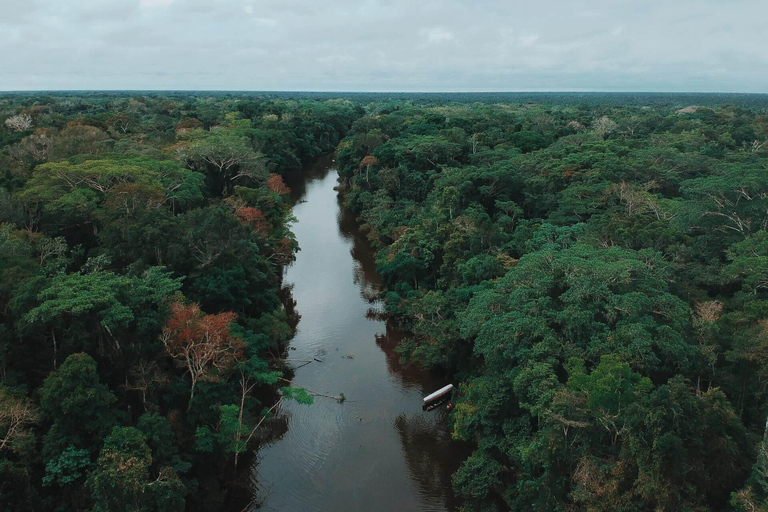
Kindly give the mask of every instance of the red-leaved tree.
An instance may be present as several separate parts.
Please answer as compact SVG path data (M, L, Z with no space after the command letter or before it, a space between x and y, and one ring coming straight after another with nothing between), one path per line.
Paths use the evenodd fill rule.
M190 404L194 396L196 384L200 381L214 382L230 373L242 357L246 345L241 338L231 333L230 329L237 316L234 312L226 312L213 315L205 315L195 303L187 306L177 302L171 306L172 314L163 330L161 338L169 355L173 357L179 366L184 367L191 377Z
M271 228L270 224L266 219L261 210L251 207L244 207L237 209L236 214L241 221L248 224L263 237L267 237Z
M269 177L267 181L267 186L269 190L276 193L280 195L287 195L290 193L290 189L285 184L281 176L273 173Z

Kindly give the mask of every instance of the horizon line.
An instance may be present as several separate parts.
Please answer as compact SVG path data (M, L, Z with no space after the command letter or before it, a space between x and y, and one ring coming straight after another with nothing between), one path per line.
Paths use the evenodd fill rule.
M725 94L736 95L768 95L768 92L722 91L654 91L632 90L505 90L458 90L452 91L398 90L377 90L373 91L359 90L328 90L276 89L272 90L224 89L176 89L172 88L150 89L93 89L84 88L76 89L0 89L0 94L49 93L71 93L94 92L108 93L125 92L153 92L222 93L246 93L253 94L276 93L331 94L662 94L675 95L690 94L721 95Z

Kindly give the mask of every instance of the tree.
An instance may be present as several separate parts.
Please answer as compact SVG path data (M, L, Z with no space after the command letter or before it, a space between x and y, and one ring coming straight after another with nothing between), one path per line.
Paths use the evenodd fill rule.
M105 152L109 147L110 138L108 134L99 128L94 126L79 124L72 124L63 130L55 137L53 146L51 150L51 157L54 159L62 159L81 154L96 154Z
M245 442L245 437L249 430L242 420L240 409L237 405L222 405L220 409L220 415L218 423L214 431L206 426L198 427L196 433L196 443L198 450L206 452L212 451L216 445L220 446L226 453L231 453L235 454L235 461L237 461L237 456L246 450L247 446Z
M152 455L142 431L132 427L115 427L105 441L95 466L88 478L87 485L91 490L95 505L94 510L98 512L143 512L173 510L180 511L184 509L184 486L172 468L163 468L155 479L151 478Z
M724 268L726 275L732 278L741 279L744 284L745 290L751 292L756 295L763 290L768 290L768 232L760 231L745 240L731 246L728 252L728 257L731 263Z
M210 311L230 310L250 315L256 312L270 312L281 304L274 294L276 271L272 256L280 239L290 233L279 217L276 218L268 238L255 233L252 227L246 225L228 208L221 206L213 206L202 209L192 210L178 217L175 231L179 235L166 241L168 245L168 255L165 264L187 274L185 294L194 301L200 303L202 309Z
M87 471L91 465L91 459L89 451L85 449L78 449L70 445L57 458L49 460L46 466L46 475L43 479L43 485L47 486L56 485L62 487L69 486L76 483L80 483L86 477Z
M128 374L129 378L125 385L126 389L141 392L142 404L146 412L147 406L147 395L157 388L164 386L168 382L168 378L160 369L156 361L150 361L142 360L129 370Z
M758 136L762 138L762 140L768 140L768 115L761 115L755 117L753 122L754 130Z
M0 384L0 453L4 450L15 451L19 450L25 439L29 439L33 437L32 432L30 427L38 422L39 413L36 408L27 400L16 396L6 387Z
M515 133L510 136L510 141L524 153L527 153L544 148L548 145L547 139L540 133L532 131L521 131Z
M508 502L511 507L536 506L551 509L568 498L567 481L574 476L568 468L582 455L568 452L567 462L556 460L559 452L546 449L555 434L568 446L582 439L581 430L594 423L594 436L606 436L605 440L591 437L583 443L590 448L617 442L628 419L615 415L632 410L625 404L634 401L638 390L648 391L651 382L644 376L658 372L671 373L687 371L695 359L695 351L684 340L691 317L687 305L669 292L665 281L670 271L659 255L649 251L635 252L614 247L600 250L578 244L567 247L547 241L542 234L532 237L536 245L490 287L474 295L467 310L459 314L462 337L474 340L474 356L482 359L483 372L467 382L457 406L455 432L461 439L486 439L481 449L488 449L489 442L500 454L494 459L518 476ZM570 358L593 361L609 354L585 381ZM559 376L570 367L574 376L569 385L586 392L585 403L564 389ZM593 416L581 412L570 414L558 409L558 404L583 405ZM463 479L480 478L467 474L471 467L466 467ZM534 478L535 486L524 484Z
M681 184L682 193L689 199L684 209L688 216L684 218L691 227L704 227L728 233L736 233L744 238L757 231L768 229L768 183L764 169L734 165L729 165L721 172L712 173L706 176L685 181Z
M609 135L614 132L618 129L618 124L607 116L603 116L593 121L592 126L595 131L600 137L605 138Z
M262 212L262 211L256 208L248 207L243 207L236 210L236 214L239 219L253 228L261 237L267 237L271 229L271 226Z
M125 114L117 114L107 119L106 124L116 131L118 130L124 134L135 124L135 120L132 116Z
M10 117L5 120L5 126L14 131L18 132L22 132L30 129L33 124L31 115L26 114L21 114Z
M177 134L190 132L191 131L202 128L203 125L204 124L197 119L193 118L187 118L181 120L176 126L175 130Z
M43 418L52 422L51 427L44 438L44 451L48 460L56 458L69 446L81 449L86 449L93 453L98 451L101 441L117 421L117 415L114 406L117 400L105 384L101 383L97 371L96 361L90 356L84 353L77 353L69 356L60 367L48 376L40 390L40 408Z
M458 471L453 475L453 484L458 494L466 498L483 498L487 496L492 492L500 487L500 480L499 476L503 468L491 455L484 451L478 450L473 453L462 465Z
M53 143L53 138L47 133L43 132L34 134L23 138L19 143L9 147L8 152L9 156L24 166L32 166L46 161L49 157Z
M255 151L249 144L247 138L214 131L190 142L187 146L180 150L180 156L189 168L204 173L208 176L209 188L212 194L225 196L230 195L234 188L235 181L246 178L256 185L263 183L267 176L267 161L264 155Z
M246 346L241 338L231 334L231 325L236 319L237 315L231 312L212 315L205 315L196 304L186 306L177 302L171 305L171 315L161 337L168 353L190 376L191 382L189 407L194 396L196 386L199 381L216 381L233 371Z
M202 200L203 180L199 174L183 168L180 164L171 161L113 155L105 158L88 157L57 162L51 162L38 166L19 197L30 211L42 212L43 220L52 227L72 229L75 225L93 234L98 233L100 219L109 220L127 216L136 216L141 212L166 207L170 209L185 208ZM96 215L102 206L107 207Z
M731 505L741 512L768 512L768 442L764 437L758 446L757 457L750 476L743 488L732 493L731 500Z
M408 163L417 170L421 171L438 168L449 162L460 154L462 150L461 146L438 135L412 135L399 139L393 139L376 148L373 155L377 158L382 165L389 167L395 167L399 165Z
M281 176L273 173L269 175L267 182L267 187L270 191L279 195L290 195L290 190L285 184Z
M486 280L494 279L500 277L505 273L504 268L500 260L496 257L486 254L480 254L471 258L465 263L459 265L458 270L465 284L474 285Z
M155 412L151 413L144 413L139 419L135 427L144 434L147 444L152 452L153 460L152 467L152 471L158 472L166 467L172 467L179 472L189 469L189 463L183 462L179 457L179 444L177 440L172 426L168 419Z
M367 185L370 185L369 175L371 167L378 166L379 162L375 156L369 155L361 160L360 164L360 168L366 168L366 173L365 177Z
M157 310L167 297L177 291L181 286L180 279L174 279L160 267L150 267L142 276L129 277L98 269L92 272L67 274L59 273L52 277L38 296L39 305L28 311L24 317L25 326L50 333L53 348L53 367L57 365L58 350L57 333L66 334L75 326L82 326L84 331L91 334L91 339L79 340L76 348L81 349L88 346L88 342L97 341L102 353L106 340L117 353L122 350L120 333L135 322L142 323L149 328L153 325L159 327Z

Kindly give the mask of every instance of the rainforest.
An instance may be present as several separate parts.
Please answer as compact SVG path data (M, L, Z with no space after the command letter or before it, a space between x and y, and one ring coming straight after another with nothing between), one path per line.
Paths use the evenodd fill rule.
M11 511L358 510L768 512L768 94L473 93L457 94L122 92L0 93L0 509ZM422 397L450 382L455 386L448 404L422 411Z

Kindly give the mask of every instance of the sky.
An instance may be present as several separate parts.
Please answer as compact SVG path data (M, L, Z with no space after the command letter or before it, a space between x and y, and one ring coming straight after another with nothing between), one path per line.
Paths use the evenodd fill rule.
M766 48L768 0L329 0L0 0L0 90L163 90L338 91L622 91L719 92L768 92L768 52Z

